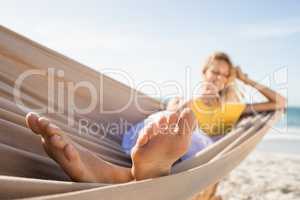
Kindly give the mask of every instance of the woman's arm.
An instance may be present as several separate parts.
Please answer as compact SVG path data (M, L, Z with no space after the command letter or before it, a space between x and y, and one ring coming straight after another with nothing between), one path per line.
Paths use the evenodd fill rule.
M286 101L285 97L265 86L249 78L248 77L247 75L242 72L240 68L237 68L237 78L239 79L246 84L251 86L258 90L258 91L268 99L268 102L258 103L248 104L244 112L245 113L249 113L267 111L282 109L286 109Z

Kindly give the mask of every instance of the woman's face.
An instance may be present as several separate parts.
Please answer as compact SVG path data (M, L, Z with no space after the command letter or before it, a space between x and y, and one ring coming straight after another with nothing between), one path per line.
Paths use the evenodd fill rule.
M228 79L230 75L230 68L227 62L223 60L214 60L206 71L205 70L204 77L205 81L206 81L212 85L218 92L224 89L228 81Z

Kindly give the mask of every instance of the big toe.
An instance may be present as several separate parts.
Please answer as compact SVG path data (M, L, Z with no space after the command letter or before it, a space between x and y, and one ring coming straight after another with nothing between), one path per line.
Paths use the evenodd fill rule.
M151 137L153 137L155 133L154 132L154 124L151 124L145 127L141 130L142 132L139 136L137 140L136 145L139 147L141 147L145 145L150 141Z
M25 118L27 127L31 129L34 133L38 134L42 134L40 133L42 132L38 124L38 121L40 117L37 113L31 112L29 112L26 116Z

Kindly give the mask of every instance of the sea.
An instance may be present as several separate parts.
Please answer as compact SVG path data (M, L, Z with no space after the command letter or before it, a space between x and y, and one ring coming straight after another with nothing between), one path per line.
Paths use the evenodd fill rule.
M262 140L257 147L257 151L271 152L287 154L296 154L300 155L300 107L288 107L284 115L280 121L273 127L271 129Z

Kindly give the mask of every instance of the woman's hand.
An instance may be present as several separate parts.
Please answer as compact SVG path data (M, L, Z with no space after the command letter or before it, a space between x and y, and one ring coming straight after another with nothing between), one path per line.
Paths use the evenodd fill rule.
M268 99L268 102L267 102L248 104L244 112L247 113L253 113L258 112L275 110L280 109L285 109L286 107L286 101L285 97L284 97L277 92L249 78L246 74L242 72L241 68L237 67L236 66L237 78L246 84L251 86L257 90Z
M173 111L177 110L180 106L181 105L183 104L183 99L180 97L175 97L173 98L167 103L166 110Z
M220 97L216 95L204 95L206 94L203 95L199 97L198 98L202 100L203 103L207 106L211 107L215 107L220 105Z
M209 84L206 84L201 92L200 96L196 98L203 100L202 101L203 103L208 106L218 106L220 103L220 97L217 91L214 87Z
M238 65L235 69L236 71L236 75L238 79L244 83L246 83L246 85L249 81L248 75L243 72L242 71L240 67Z

